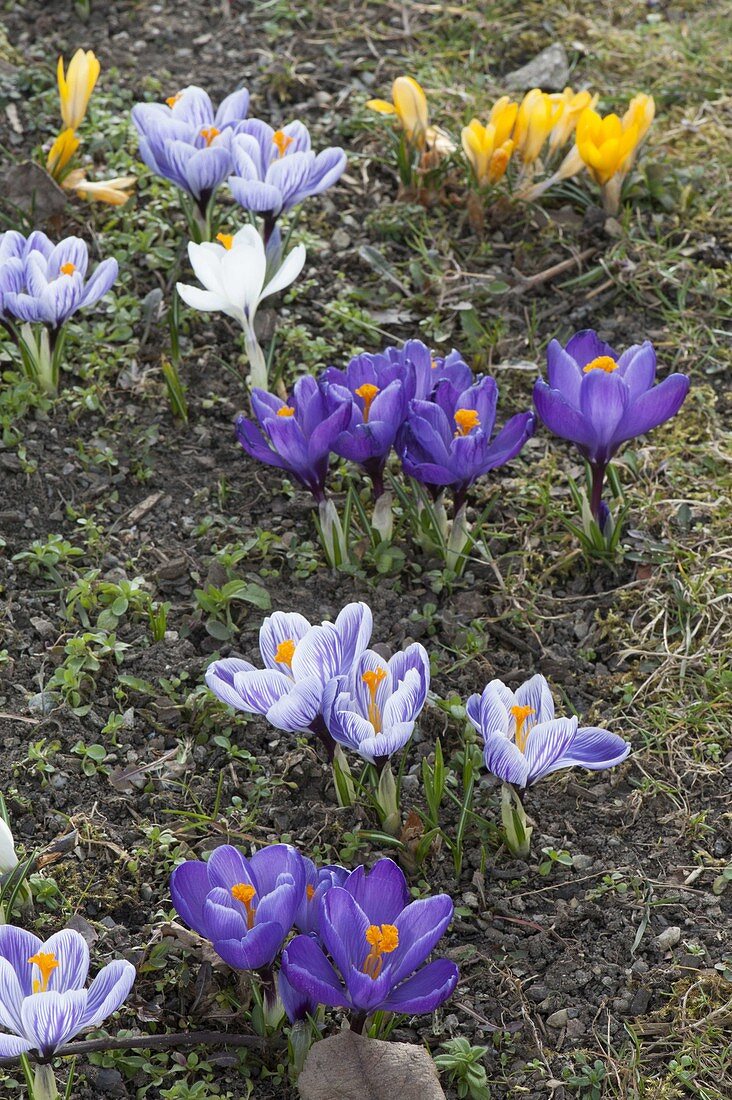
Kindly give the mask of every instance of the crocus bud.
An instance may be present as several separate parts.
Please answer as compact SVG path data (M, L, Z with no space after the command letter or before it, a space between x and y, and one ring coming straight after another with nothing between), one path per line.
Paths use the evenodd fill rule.
M15 849L14 839L11 831L8 825L2 817L0 817L0 874L6 874L12 871L18 865L18 858Z

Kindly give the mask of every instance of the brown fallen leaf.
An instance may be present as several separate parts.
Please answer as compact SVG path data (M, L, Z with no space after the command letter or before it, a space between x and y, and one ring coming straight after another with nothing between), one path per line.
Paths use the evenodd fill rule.
M25 161L12 167L6 174L3 181L3 196L7 202L33 214L35 224L43 224L64 211L67 203L67 195L39 164L31 161Z
M298 1082L298 1089L302 1100L395 1100L445 1100L445 1095L439 1083L437 1070L427 1051L422 1046L369 1039L346 1029L336 1035L316 1043L310 1050Z

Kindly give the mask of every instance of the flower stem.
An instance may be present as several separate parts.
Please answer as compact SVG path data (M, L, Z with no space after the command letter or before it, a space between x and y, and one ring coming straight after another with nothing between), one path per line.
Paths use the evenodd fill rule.
M355 1033L361 1035L366 1021L366 1013L353 1011L351 1014L350 1019L350 1029Z
M506 841L510 850L515 856L525 859L529 856L532 827L528 825L526 815L519 794L511 784L503 783L501 794L501 814L506 836Z
M606 463L596 463L592 465L592 485L590 506L593 517L599 522L606 468Z
M326 750L329 763L332 764L334 759L336 743L327 728L322 715L317 715L310 725L310 729L322 742Z

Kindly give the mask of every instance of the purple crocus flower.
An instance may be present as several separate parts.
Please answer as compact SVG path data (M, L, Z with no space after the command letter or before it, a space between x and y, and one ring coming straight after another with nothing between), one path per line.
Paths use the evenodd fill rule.
M267 242L279 215L288 211L308 197L323 192L337 182L346 167L346 155L342 148L330 147L317 154L312 151L308 130L301 122L295 121L276 131L262 120L252 119L241 124L232 145L234 169L228 183L234 198L245 210L264 215L264 237Z
M450 368L451 374L442 378L437 384L430 400L414 400L397 443L405 472L429 487L435 497L448 485L453 487L456 514L474 481L492 469L506 463L517 455L534 430L534 415L530 412L515 414L491 442L491 435L495 421L498 390L495 379L484 376L463 389L465 364L458 357L448 364L449 356L440 369Z
M236 421L237 439L248 454L260 461L287 471L320 502L325 499L325 488L330 456L335 442L351 420L351 407L348 397L310 376L304 376L295 383L291 399L287 402L266 391L255 388L252 392L252 405L260 427L241 414Z
M264 715L273 727L290 732L312 731L322 738L331 749L332 743L323 723L321 710L324 687L335 677L347 675L368 644L372 629L372 615L368 606L363 602L346 604L333 623L326 622L313 626L303 616L296 613L276 612L264 620L259 634L260 649L265 668L261 669L239 658L229 658L214 662L208 667L205 678L208 686L219 699L237 709Z
M0 235L0 314L7 320L47 324L54 333L77 311L95 304L110 290L118 275L117 259L109 258L99 264L90 278L86 279L89 258L87 244L80 238L71 236L54 245L45 234L35 231L27 239L15 231Z
M172 182L195 200L203 217L214 192L233 170L232 139L246 116L249 104L249 92L243 88L226 97L215 112L208 93L193 84L163 103L139 103L132 109L132 120L138 132L140 157L153 172Z
M236 969L268 971L291 928L305 888L305 870L300 852L288 845L277 844L262 848L247 859L235 846L223 845L213 850L207 862L192 860L179 865L173 872L170 882L171 895L176 911L189 926L212 943L214 949L227 964Z
M409 741L416 721L425 703L430 680L430 664L426 650L418 643L413 643L387 661L374 651L366 650L356 662L350 675L332 681L326 686L323 696L323 714L326 726L335 741L354 750L366 760L380 767Z
M546 678L536 675L519 687L515 693L499 680L492 680L481 694L474 694L466 701L468 718L485 741L484 761L488 770L505 782L521 790L552 772L568 767L579 766L592 770L602 770L620 764L631 752L631 746L618 735L597 727L578 727L578 718L555 718L553 699Z
M338 865L329 865L319 868L309 857L303 857L305 872L305 888L303 897L294 918L294 923L300 932L307 934L319 934L320 916L323 895L333 886L340 885L349 877L349 871Z
M655 386L656 354L651 342L631 346L620 356L592 330L584 330L574 335L563 349L557 340L552 340L547 350L548 383L541 379L536 382L533 395L535 407L541 420L554 434L574 442L590 464L593 474L591 509L596 519L601 520L601 497L606 468L621 444L648 431L673 417L679 410L689 390L690 379L681 373L672 374Z
M101 969L89 987L85 988L90 963L88 945L78 932L68 929L56 933L44 942L32 933L11 925L1 925L0 930L0 1029L0 1057L14 1057L35 1049L42 1057L49 1058L62 1046L82 1031L97 1027L122 1004L130 992L135 976L135 967L126 960L114 960Z
M318 1002L313 1000L305 993L300 993L291 986L281 969L277 976L277 992L290 1024L295 1024L300 1021L304 1021L309 1016L314 1016L317 1010Z
M361 1030L366 1016L380 1010L412 1014L432 1012L452 994L459 977L457 966L447 959L438 959L422 966L450 923L453 911L452 900L444 894L402 905L396 896L402 891L403 876L390 860L381 860L377 866L385 865L378 882L386 888L379 897L363 897L364 875L350 887L350 879L341 887L333 887L324 895L321 920L321 945L312 937L300 934L287 947L282 956L282 971L293 989L316 1003L351 1009L353 1029ZM357 896L361 886L362 900Z

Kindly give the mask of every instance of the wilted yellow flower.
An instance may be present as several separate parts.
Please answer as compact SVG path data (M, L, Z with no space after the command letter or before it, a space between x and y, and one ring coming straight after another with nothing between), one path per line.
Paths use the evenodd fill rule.
M72 129L66 128L58 135L52 145L47 158L47 171L55 180L60 180L64 170L75 154L80 144L79 140Z
M627 173L640 140L640 128L634 117L629 118L627 124L613 113L603 117L589 107L580 116L577 126L577 145L580 155L596 182L602 187L616 175Z
M131 189L137 181L135 176L116 177L108 180L92 182L84 178L83 169L78 169L68 175L63 182L64 188L74 191L82 200L103 202L115 206L124 205L131 196Z
M499 144L499 133L497 125L489 122L485 127L475 117L461 132L462 147L475 175L478 185L492 184L501 179L505 173L513 150L514 142L507 137ZM506 132L503 126L501 136Z
M62 119L66 127L76 131L85 116L89 101L100 72L100 64L93 52L78 49L70 61L65 75L63 56L58 58L57 75Z
M516 152L526 167L532 165L539 155L547 137L565 110L564 101L555 102L552 96L535 87L527 93L519 106L514 131L514 139Z
M424 91L416 80L408 76L401 76L395 79L392 88L392 102L380 99L369 100L365 106L382 114L395 114L409 143L421 148L426 144L428 131L428 106Z
M551 97L554 102L562 105L562 111L551 132L549 143L549 154L554 153L568 142L574 133L580 115L587 108L594 108L599 98L597 94L593 95L586 90L575 93L571 87L566 87L562 93L556 93Z
M638 130L638 146L643 141L655 117L655 102L653 97L641 92L632 99L622 121L624 129L635 125Z

